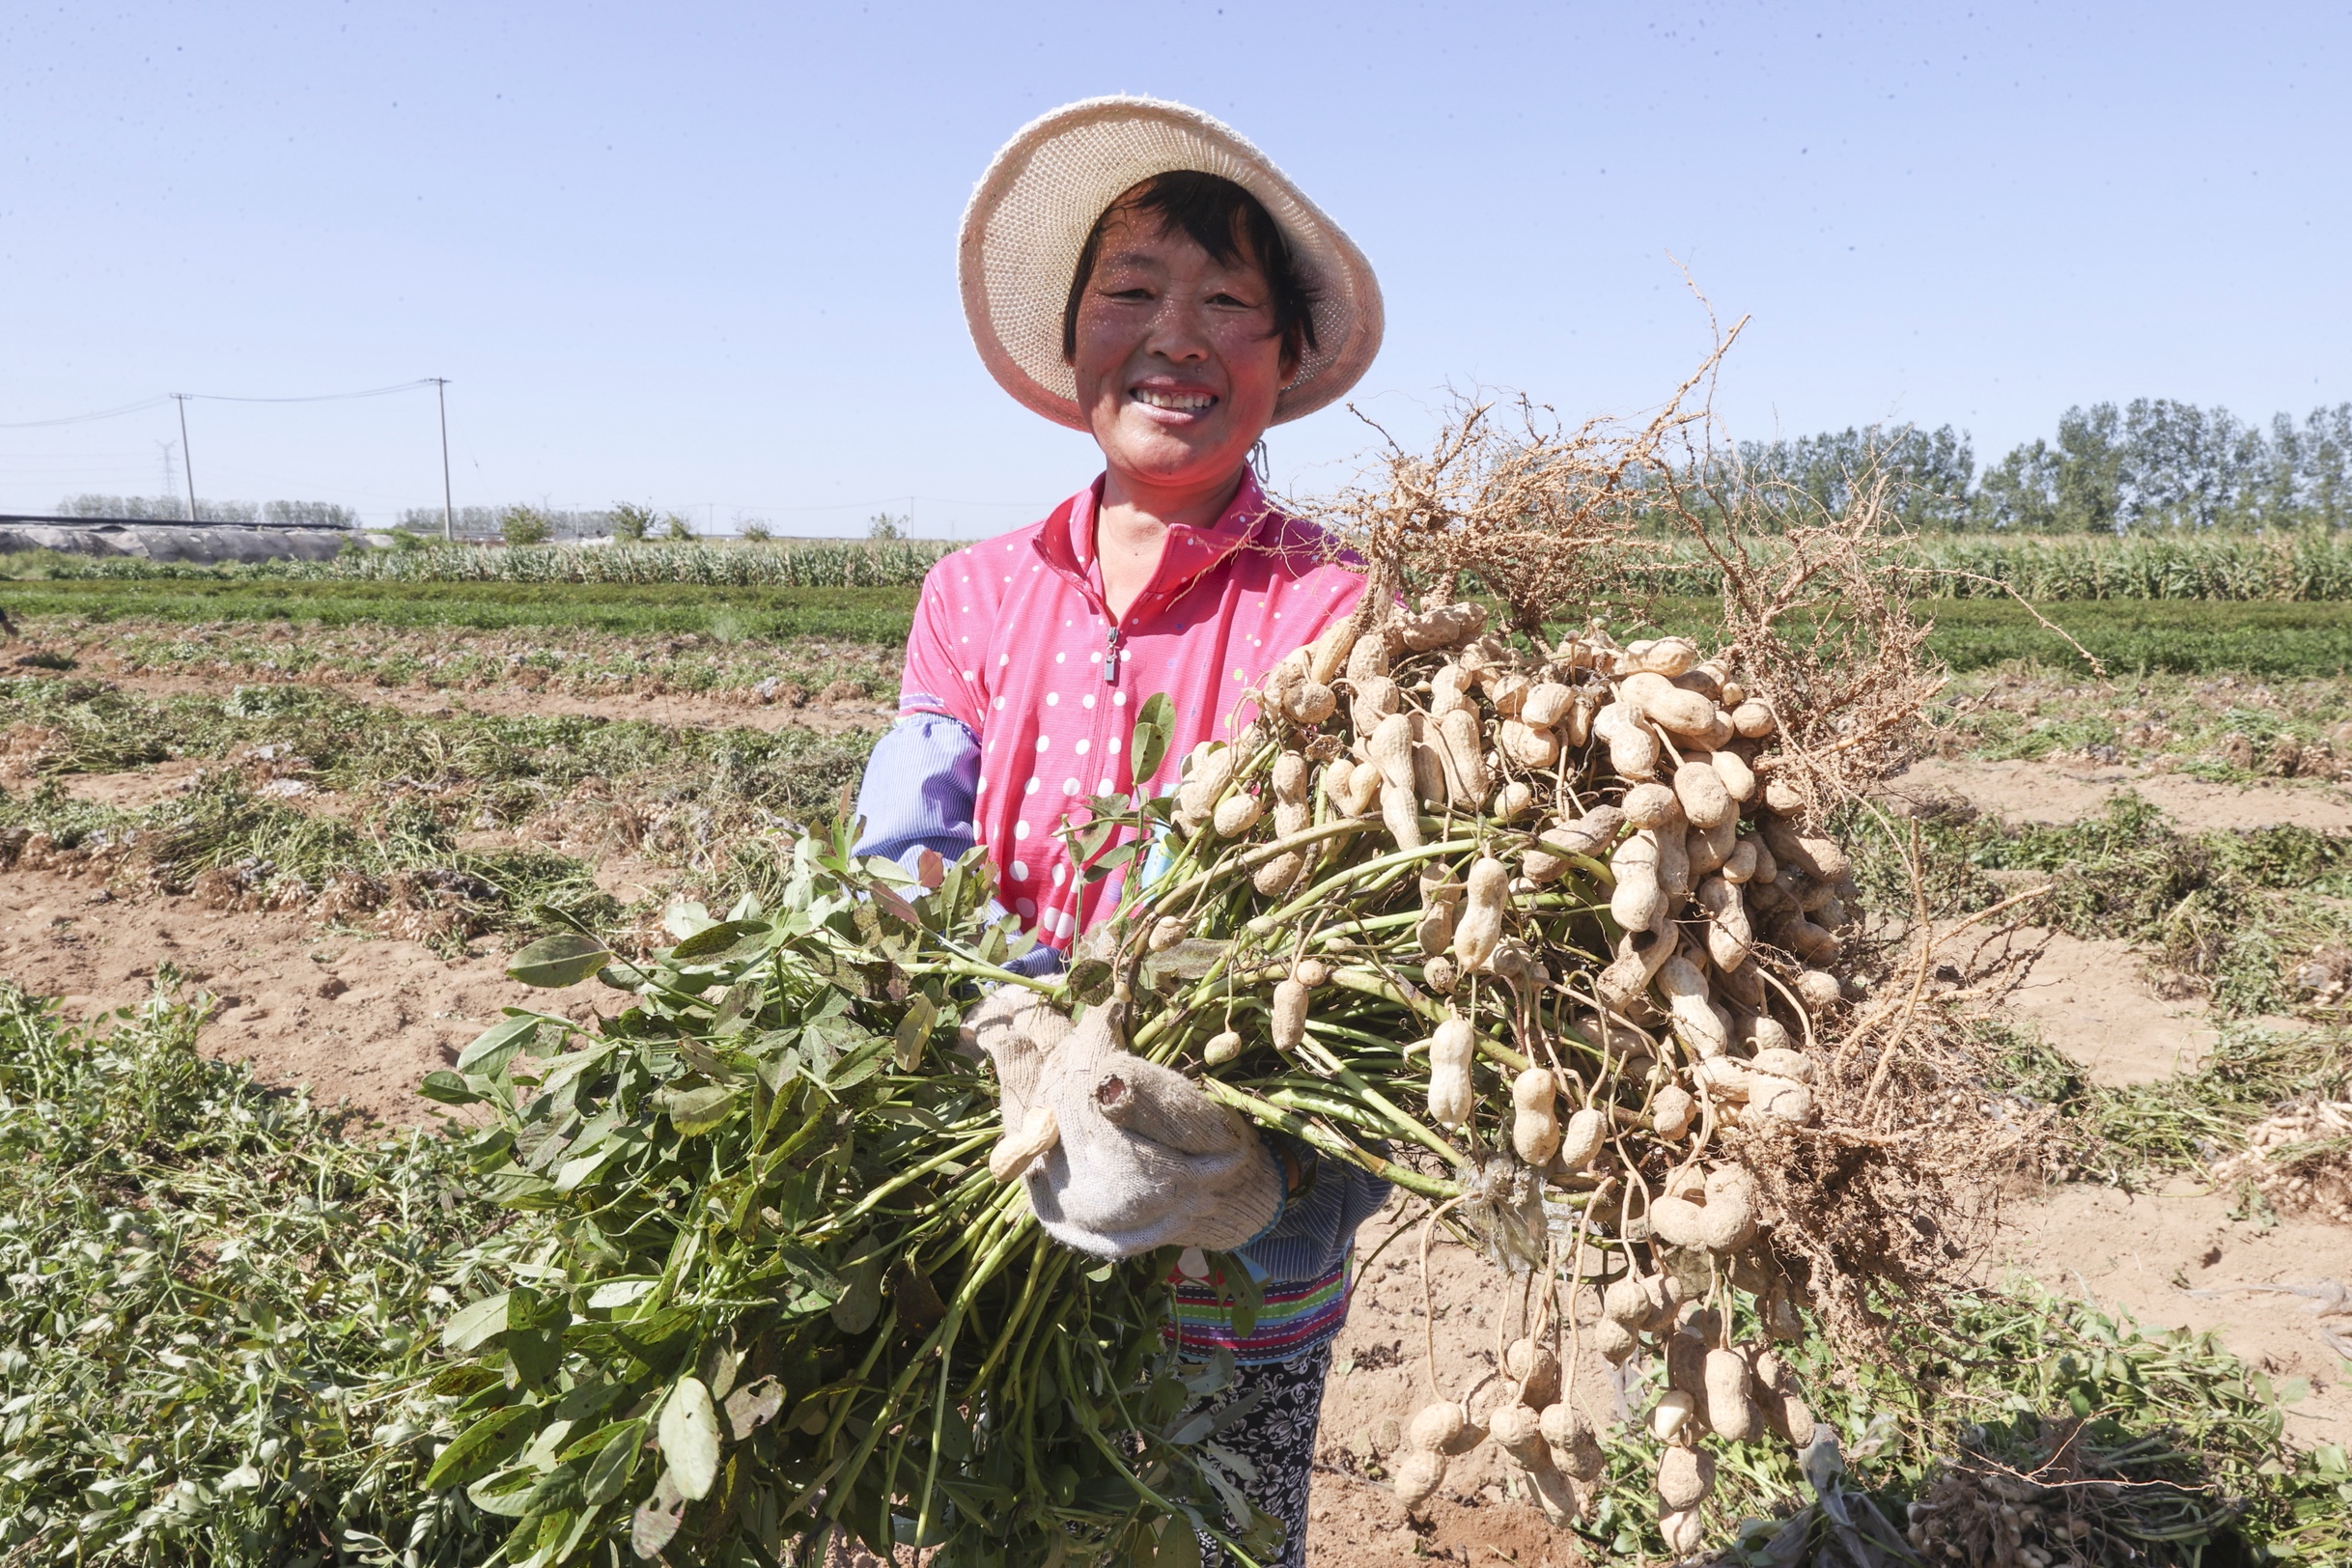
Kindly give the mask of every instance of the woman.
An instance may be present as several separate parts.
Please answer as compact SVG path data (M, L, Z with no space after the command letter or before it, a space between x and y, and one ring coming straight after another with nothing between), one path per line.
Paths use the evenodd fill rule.
M1118 880L1078 877L1055 829L1084 819L1087 796L1172 788L1178 760L1199 741L1226 739L1252 715L1243 697L1281 658L1351 612L1362 579L1330 560L1318 531L1271 508L1248 465L1265 429L1337 399L1367 368L1382 335L1381 299L1369 266L1352 243L1248 143L1196 111L1148 100L1106 98L1055 110L1014 137L984 177L963 225L960 273L968 323L988 368L1022 404L1095 438L1105 471L1037 524L948 555L927 576L905 664L898 724L875 749L860 794L865 854L903 857L986 846L1007 906L1039 943L1019 962L1033 974L1056 968L1076 936L1117 904ZM1078 1026L1002 993L974 1019L1003 1083L1007 1129L1041 1099L1061 1108L1060 1144L1026 1171L1032 1204L1050 1234L1087 1252L1114 1258L1179 1245L1178 1328L1187 1356L1230 1348L1242 1371L1230 1397L1261 1396L1253 1412L1219 1439L1256 1468L1244 1490L1286 1526L1281 1563L1302 1564L1313 1442L1331 1341L1344 1322L1354 1231L1387 1197L1386 1184L1289 1141L1178 1152L1060 1098L1081 1063L1098 1072L1105 1056L1178 1116L1201 1096L1181 1076L1119 1053L1106 1009ZM1133 778L1124 750L1137 703L1156 692L1171 697L1176 731L1153 777ZM1219 1306L1203 1252L1234 1250L1263 1286L1263 1305L1245 1334Z

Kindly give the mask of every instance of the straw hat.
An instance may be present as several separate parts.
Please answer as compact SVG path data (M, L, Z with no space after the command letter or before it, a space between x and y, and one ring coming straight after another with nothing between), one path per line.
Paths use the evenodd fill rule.
M1371 266L1357 246L1250 143L1211 117L1180 104L1131 96L1086 99L1050 112L1022 129L998 153L976 188L963 221L959 243L960 284L967 323L988 370L1019 402L1055 422L1079 430L1090 428L1077 402L1074 373L1062 358L1064 314L1078 255L1097 219L1120 194L1155 175L1181 170L1214 174L1240 183L1260 201L1284 235L1310 293L1317 346L1306 350L1296 376L1277 400L1274 423L1296 419L1341 397L1366 371L1383 339L1383 303Z

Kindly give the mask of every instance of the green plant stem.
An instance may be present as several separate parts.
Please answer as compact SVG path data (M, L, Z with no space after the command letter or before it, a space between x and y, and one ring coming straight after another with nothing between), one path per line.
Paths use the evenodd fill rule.
M1458 1196L1464 1190L1458 1184L1428 1176L1366 1151L1302 1115L1284 1109L1261 1098L1217 1079L1202 1079L1201 1088L1211 1096L1238 1109L1264 1125L1297 1137L1322 1152L1346 1160L1383 1179L1422 1195L1441 1199Z

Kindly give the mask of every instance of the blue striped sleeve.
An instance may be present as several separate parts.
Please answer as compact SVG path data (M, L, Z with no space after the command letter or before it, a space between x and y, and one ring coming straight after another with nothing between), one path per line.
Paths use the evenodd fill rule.
M962 722L940 713L905 714L875 746L862 778L856 807L863 826L855 855L887 857L912 870L922 850L930 849L951 863L971 849L976 841L974 814L981 752L979 742ZM1060 950L1042 942L1006 962L1004 966L1037 978L1060 971L1066 957ZM1007 912L993 900L986 912L991 920Z
M1319 1279L1340 1265L1352 1248L1356 1232L1363 1221L1380 1211L1391 1195L1392 1186L1349 1162L1320 1156L1302 1144L1292 1145L1313 1176L1303 1190L1294 1194L1269 1232L1241 1248L1241 1257L1257 1276L1278 1283Z
M888 857L911 868L920 850L931 849L952 863L975 844L974 810L982 749L977 739L962 722L941 714L905 714L876 744L863 774L856 806L864 827L854 854Z

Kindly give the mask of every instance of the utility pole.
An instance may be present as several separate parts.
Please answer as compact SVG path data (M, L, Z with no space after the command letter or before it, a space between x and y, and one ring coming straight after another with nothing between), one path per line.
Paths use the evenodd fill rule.
M436 388L436 399L439 408L441 454L444 478L444 542L454 542L454 510L452 505L447 437L445 393L447 378L431 378Z
M173 393L173 397L177 403L182 435L181 443L183 474L186 480L188 512L188 519L192 524L198 520L195 488L192 475L192 454L188 442L185 419L185 404L188 394Z

